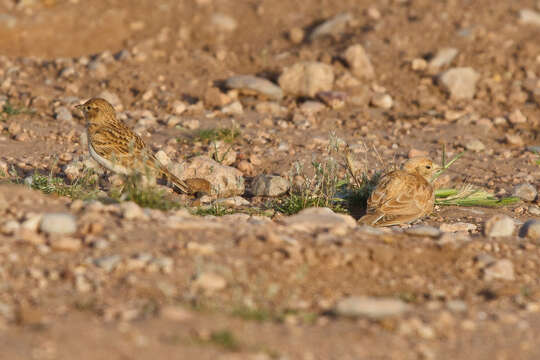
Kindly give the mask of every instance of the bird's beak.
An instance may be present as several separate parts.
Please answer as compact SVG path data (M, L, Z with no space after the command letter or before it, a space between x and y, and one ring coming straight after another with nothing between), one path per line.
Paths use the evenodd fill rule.
M82 111L83 110L83 106L81 103L80 105L76 105L75 108L76 109Z

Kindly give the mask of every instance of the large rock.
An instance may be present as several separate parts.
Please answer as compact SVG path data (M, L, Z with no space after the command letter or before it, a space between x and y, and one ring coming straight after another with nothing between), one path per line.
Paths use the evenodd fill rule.
M538 193L536 188L533 185L526 183L518 185L517 185L514 190L513 195L516 196L525 201L531 202L534 201L537 196Z
M329 230L335 233L345 233L349 228L353 228L357 225L355 219L349 215L337 214L328 208L307 208L292 216L283 219L283 222L291 228L295 230L310 232L322 230Z
M474 97L476 90L476 84L480 76L475 70L469 67L459 67L450 69L441 74L439 80L444 89L449 93L451 98L455 100L468 100Z
M278 86L270 81L266 79L250 75L239 75L228 78L224 84L229 88L238 90L242 92L253 92L267 97L274 100L281 100L283 96L283 90Z
M177 166L175 173L182 179L196 179L198 178L206 180L211 184L210 195L216 195L220 197L231 197L244 194L245 188L244 179L241 172L237 169L229 166L223 165L205 156L199 156L194 158L188 163L184 163Z
M486 236L493 237L503 237L512 236L514 230L515 224L513 220L509 217L501 214L497 214L488 219L485 224L484 232Z
M391 316L397 316L406 312L410 307L402 300L390 298L378 298L359 296L352 296L341 300L337 303L336 312L338 315L354 317L365 317L373 319L380 319Z
M279 83L281 87L285 92L298 96L303 96L314 97L319 91L328 91L332 89L334 80L334 74L332 66L318 62L299 62L289 67L285 68L279 79Z
M279 196L287 192L290 186L289 182L284 178L280 176L274 175L264 175L264 174L256 177L253 181L252 187L252 191L253 195L258 196L268 196L272 197Z
M344 57L350 68L353 75L361 79L371 79L375 76L375 72L372 64L367 54L362 45L359 44L348 47L344 54Z
M67 235L75 233L77 230L76 218L72 215L67 213L47 213L41 218L40 229L43 233L54 234Z

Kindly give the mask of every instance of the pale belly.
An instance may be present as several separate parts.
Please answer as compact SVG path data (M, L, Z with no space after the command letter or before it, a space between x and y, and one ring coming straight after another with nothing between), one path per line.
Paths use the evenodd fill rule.
M89 151L93 159L97 161L100 165L111 171L125 175L129 175L133 172L129 169L105 158L99 155L94 149L91 143L92 142L88 142Z

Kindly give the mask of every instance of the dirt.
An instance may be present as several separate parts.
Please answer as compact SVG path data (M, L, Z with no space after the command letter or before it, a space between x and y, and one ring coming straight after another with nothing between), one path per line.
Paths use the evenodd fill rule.
M175 162L212 151L210 143L195 138L200 129L238 129L240 135L230 145L237 156L232 165L243 170L248 188L254 175L267 173L288 176L295 160L309 165L312 159L325 159L331 132L352 146L355 156L368 164L369 173L401 163L413 150L441 160L443 143L449 156L457 155L473 140L480 140L486 148L468 152L452 166L438 186L457 187L465 183L490 190L498 196L511 196L516 185L528 183L540 189L539 156L529 149L540 145L539 26L520 23L519 10L534 7L532 1L410 1L308 0L300 2L260 0L133 1L121 0L22 1L2 0L0 8L0 60L0 100L21 111L17 114L0 113L0 161L23 178L37 172L63 177L66 164L89 157L83 139L84 121L72 106L107 91L118 96L117 108L154 150L164 150ZM466 223L470 230L444 233L440 238L408 235L404 226L378 232L358 226L299 229L286 223L284 215L260 216L233 214L220 217L191 216L184 210L145 210L128 219L120 204L87 203L4 182L0 194L0 359L318 359L540 359L540 308L540 241L518 236L518 228L528 219L538 219L539 198L503 208L441 207L420 223L443 229L444 225ZM342 54L351 45L362 44L375 69L375 78L358 82L354 88L334 88L348 95L344 108L326 108L312 116L301 111L305 99L288 95L276 103L284 109L272 115L255 108L269 99L227 92L222 81L237 74L258 75L275 82L284 68L300 61L319 61L331 65L338 79L350 73ZM381 318L343 316L336 309L340 301L350 296L399 299L408 305L407 312ZM77 231L69 236L47 235L35 229L8 231L5 224L14 220L19 226L34 215L52 212L72 213L77 220ZM452 67L473 67L480 75L474 99L455 101L442 88L437 75ZM353 20L333 34L312 40L291 41L291 29L301 29L307 37L318 24L347 11ZM413 59L430 60L440 48L458 48L456 59L434 72L413 70ZM486 220L497 214L507 215L517 223L513 236L490 238L483 234ZM211 87L244 106L240 114L228 115L207 101ZM167 127L168 116L174 113L175 101L183 101L188 109L178 115L181 124L198 119L200 128ZM514 272L494 280L485 275L500 260L510 260ZM387 110L371 105L369 99L376 91L392 95L393 107ZM237 26L230 31L211 22L216 13L233 18ZM119 258L109 270L95 262L111 256ZM73 119L62 119L55 115L62 105L72 111ZM247 190L245 197L256 208L269 199L252 197ZM53 245L59 237L78 247L59 249ZM527 118L523 123L508 121L517 109ZM139 121L145 109L154 116L145 124ZM109 176L101 175L100 186L107 186ZM519 143L509 142L508 135L519 135Z

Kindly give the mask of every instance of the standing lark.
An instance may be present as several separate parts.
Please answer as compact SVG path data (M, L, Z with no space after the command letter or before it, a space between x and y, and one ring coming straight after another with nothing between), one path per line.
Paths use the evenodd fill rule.
M366 215L362 217L358 222L374 226L389 226L409 223L428 215L433 211L434 205L434 191L430 181L433 175L442 168L427 158L412 158L404 164L402 170L395 170L383 176L368 200Z
M125 175L139 174L157 176L164 176L182 192L189 194L195 192L188 184L170 172L155 156L139 136L126 126L121 120L117 119L115 111L111 104L100 98L93 98L83 104L75 107L81 110L85 116L89 151L93 159L108 170Z

